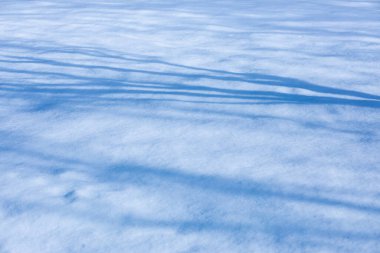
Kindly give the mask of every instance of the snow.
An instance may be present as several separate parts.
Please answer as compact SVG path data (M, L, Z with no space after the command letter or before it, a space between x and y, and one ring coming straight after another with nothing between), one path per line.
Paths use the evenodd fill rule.
M0 253L47 252L108 252L112 253L139 252L355 252L378 253L380 248L380 86L380 2L376 0L301 0L210 1L80 0L2 0L0 11Z

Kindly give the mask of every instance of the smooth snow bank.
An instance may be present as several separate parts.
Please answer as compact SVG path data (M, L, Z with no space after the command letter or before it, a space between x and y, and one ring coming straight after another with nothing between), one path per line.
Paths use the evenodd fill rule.
M380 248L380 86L380 5L378 1L198 1L73 1L19 1L0 1L0 252L145 252L356 252L377 253Z

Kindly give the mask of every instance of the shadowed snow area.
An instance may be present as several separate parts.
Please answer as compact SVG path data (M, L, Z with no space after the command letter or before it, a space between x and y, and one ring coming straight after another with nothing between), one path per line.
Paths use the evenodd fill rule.
M380 2L376 0L293 0L223 0L219 1L121 0L40 0L2 0L0 7L0 253L56 252L108 253L187 252L244 252L265 253L310 252L379 253L380 246Z

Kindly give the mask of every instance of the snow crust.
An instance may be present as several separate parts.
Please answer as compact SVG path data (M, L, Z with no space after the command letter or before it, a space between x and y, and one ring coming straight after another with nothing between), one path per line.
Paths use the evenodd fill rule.
M0 253L47 252L112 252L253 252L257 253L286 252L380 252L380 2L375 0L301 0L233 0L186 1L162 0L93 0L89 1L69 0L2 0L0 6Z

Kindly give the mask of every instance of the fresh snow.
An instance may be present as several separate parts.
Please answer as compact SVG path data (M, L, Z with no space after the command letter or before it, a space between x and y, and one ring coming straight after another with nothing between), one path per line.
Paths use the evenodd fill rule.
M0 253L79 252L83 253L240 252L265 253L310 252L379 253L380 246L380 2L376 0L188 0L64 0L1 0L0 8Z

